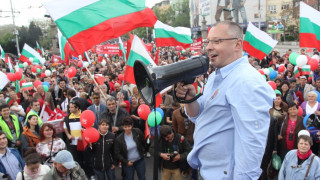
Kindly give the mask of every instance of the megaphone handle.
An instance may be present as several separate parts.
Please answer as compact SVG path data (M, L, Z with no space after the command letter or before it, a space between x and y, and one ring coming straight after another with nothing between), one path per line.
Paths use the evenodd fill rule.
M189 91L188 89L184 98L179 98L176 96L176 92L175 90L177 86L177 84L175 84L174 91L174 95L176 100L180 103L186 104L191 103L197 100L202 94L203 93L200 93L196 96L189 100L185 100L187 95Z

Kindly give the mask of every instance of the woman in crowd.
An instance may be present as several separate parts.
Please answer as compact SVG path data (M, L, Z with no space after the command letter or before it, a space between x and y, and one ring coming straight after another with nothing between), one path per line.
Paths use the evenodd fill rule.
M52 124L46 123L44 123L40 129L39 138L40 142L37 144L36 148L37 152L41 155L42 159L42 163L49 165L51 167L53 164L54 156L60 151L66 148L65 142L60 138L56 136L56 131Z
M139 107L138 99L136 95L132 95L130 99L131 103L130 110L130 114L132 114L134 110L138 107Z
M308 100L304 102L301 105L302 110L303 108L303 116L310 114L313 114L320 115L320 103L318 103L317 98L318 96L316 92L312 91L311 90L308 94Z
M288 107L288 115L283 119L285 120L279 119L278 120L278 127L280 128L280 132L278 135L278 140L280 140L280 157L283 159L288 151L296 148L297 146L298 132L303 129L305 129L303 125L303 118L300 116L298 116L298 110L299 106L294 103L290 103Z
M308 179L320 179L320 159L314 154L312 152L310 148L313 144L312 138L310 136L306 135L300 135L298 141L298 149L292 150L287 153L281 167L278 178L280 180L291 180L295 179L299 180Z
M134 178L134 171L136 171L139 180L145 180L145 173L146 165L144 155L144 148L145 146L144 135L139 129L135 128L133 128L133 123L131 118L129 117L124 117L122 122L122 126L124 130L116 139L115 144L114 152L117 160L119 160L122 164L124 168L127 180L133 180Z
M26 166L25 166L23 171L18 173L16 179L17 180L43 180L44 176L50 171L50 167L41 164L41 155L37 153L36 149L35 148L31 148L25 152L25 157L24 159Z
M113 151L115 136L112 132L108 131L109 127L109 121L106 119L101 119L99 122L99 127L98 125L100 136L100 137L98 141L92 144L89 144L90 148L90 152L93 164L94 171L99 180L105 180L106 178L105 174L107 174L108 180L115 180L115 166L117 165L117 161L115 161L114 156L114 151Z
M22 154L29 148L32 147L36 147L36 145L40 142L39 137L39 132L38 117L35 115L30 115L27 120L27 125L23 128L23 132L21 136L21 140L22 144L21 148Z
M68 103L67 92L69 88L64 88L66 89L62 90L63 96L60 101L59 104L60 109L64 112L68 112Z
M281 94L276 94L276 98L273 102L273 106L270 110L269 112L271 116L273 116L279 119L279 118L283 118L282 119L286 116L288 109L288 105L284 102L282 101Z
M289 91L290 84L286 81L282 82L280 86L281 90L280 90L282 94L282 101L288 104L287 96Z

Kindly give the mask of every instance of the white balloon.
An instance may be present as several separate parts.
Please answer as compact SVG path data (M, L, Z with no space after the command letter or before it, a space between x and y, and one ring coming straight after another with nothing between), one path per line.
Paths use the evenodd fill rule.
M86 68L89 66L89 63L85 61L84 63L83 61L83 67Z
M51 76L51 71L50 70L46 70L45 73L45 74L47 77Z
M44 66L43 65L42 70L46 70L46 67Z
M310 58L318 60L319 62L320 57L318 55L314 55Z
M24 68L28 67L28 63L26 62L24 62L23 65Z
M268 68L264 68L266 69L263 69L263 71L265 75L269 75L270 74L270 70Z
M308 59L306 55L299 55L296 60L296 65L301 68L307 64L308 60Z
M106 61L104 60L100 63L104 66L106 65Z
M31 56L29 59L30 62L33 62L33 58Z
M108 54L104 54L104 55L107 59L108 55Z

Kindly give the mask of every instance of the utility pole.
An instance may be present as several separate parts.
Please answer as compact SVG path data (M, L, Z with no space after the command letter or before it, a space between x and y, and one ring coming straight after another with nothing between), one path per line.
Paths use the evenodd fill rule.
M17 29L15 25L15 20L13 8L12 4L12 0L10 0L11 9L13 24L14 28L14 32L13 32L16 38L16 43L17 51L18 55L20 55L20 51L18 38L18 34L19 34Z
M261 3L260 5L261 1L262 0L259 0L258 7L259 21L258 26L260 30L261 28Z

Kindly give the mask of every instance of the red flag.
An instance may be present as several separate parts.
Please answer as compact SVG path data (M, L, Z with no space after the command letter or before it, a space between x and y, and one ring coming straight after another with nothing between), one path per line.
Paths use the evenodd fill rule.
M211 28L209 27L211 26L208 26L207 37L208 39L208 35L209 33Z
M155 60L155 64L158 65L159 57L159 48L157 48L157 50Z
M95 81L100 85L103 85L105 81L105 77L101 74L95 74L94 77Z
M133 36L131 33L129 33L130 39L127 40L127 50L126 59L128 60L129 55L131 48L132 42L134 38L134 34Z
M156 103L155 101L156 107L159 107L162 102L162 97L160 93L159 92L157 96L156 97L156 101L155 99Z
M150 136L150 130L147 120L145 120L145 130L144 135L145 133L145 140L148 136L149 134Z

